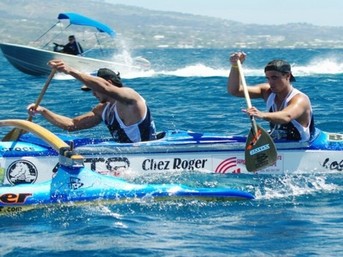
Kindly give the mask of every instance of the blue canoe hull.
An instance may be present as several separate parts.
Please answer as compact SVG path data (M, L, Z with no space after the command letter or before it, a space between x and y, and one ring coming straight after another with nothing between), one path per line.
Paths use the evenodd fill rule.
M161 200L162 199L172 200L185 199L211 200L223 200L227 201L240 200L246 200L255 199L251 193L229 188L193 188L179 184L145 184L141 185L127 182L124 180L110 176L99 174L86 168L76 168L60 167L54 178L50 181L34 184L25 184L13 186L4 186L0 187L0 213L20 212L26 209L39 208L55 205L67 204L77 204L97 201L100 202L114 202L127 201L144 198Z

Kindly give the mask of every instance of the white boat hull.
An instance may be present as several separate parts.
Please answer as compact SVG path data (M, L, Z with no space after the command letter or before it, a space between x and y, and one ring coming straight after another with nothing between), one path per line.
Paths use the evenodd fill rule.
M115 62L74 55L67 54L40 49L33 47L7 43L0 43L0 47L5 57L15 68L24 73L36 76L49 75L52 69L47 64L50 60L55 59L64 60L68 65L86 73L94 73L100 68L108 68L119 72L124 75L134 72L143 71L150 68L150 62L141 57L133 59L131 63Z
M123 144L114 142L110 140L100 140L85 138L81 138L65 135L58 135L64 142L73 143L75 151L84 157L84 166L101 174L124 177L129 176L142 176L154 173L167 173L183 171L188 172L198 172L227 174L234 173L244 173L255 174L247 171L244 158L245 137L239 136L223 136L207 133L197 133L186 131L168 131L162 139L148 142ZM283 142L276 142L278 157L275 164L257 172L261 174L310 173L329 173L343 172L343 134L331 134L318 130L316 137L311 143ZM18 142L0 142L0 166L5 173L5 184L35 183L50 180L58 168L58 153L47 144L32 134L28 133L22 136Z

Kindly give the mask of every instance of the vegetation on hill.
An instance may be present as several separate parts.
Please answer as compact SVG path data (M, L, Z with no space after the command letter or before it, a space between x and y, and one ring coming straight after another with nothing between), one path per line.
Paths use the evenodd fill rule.
M112 27L117 33L117 39L121 38L128 42L131 48L155 48L159 47L180 48L343 48L343 27L317 26L305 23L292 23L281 25L268 25L246 24L230 20L229 13L227 19L222 19L204 16L173 12L154 11L131 6L111 4L101 0L53 0L49 1L39 0L1 0L0 5L0 42L7 42L25 44L36 39L51 27L57 20L57 15L61 12L76 12L100 21Z

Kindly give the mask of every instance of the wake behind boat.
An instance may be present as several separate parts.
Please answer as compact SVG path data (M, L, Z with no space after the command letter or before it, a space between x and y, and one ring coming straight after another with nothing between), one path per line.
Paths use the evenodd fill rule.
M139 56L132 58L127 56L120 58L117 55L116 60L112 60L112 56L105 55L100 57L101 53L104 52L100 43L100 34L102 38L113 39L115 35L115 31L108 26L104 24L79 14L75 13L60 13L58 16L58 22L40 37L37 41L41 42L41 47L29 46L0 42L0 47L5 57L15 68L24 73L37 76L49 74L51 70L47 64L49 60L56 59L60 59L79 70L88 73L94 73L100 68L108 68L119 72L124 75L133 72L148 70L150 67L150 62L144 58ZM77 39L82 36L91 34L95 36L93 40L94 44L91 48L80 55L74 55L56 51L53 51L53 46L58 34L58 40L66 40L67 36L65 36L68 31L71 34L75 34ZM72 25L85 28L82 33L72 32L68 28ZM58 33L54 32L53 28L64 28L63 20L68 20L69 23L63 31ZM86 28L92 28L92 33L86 30ZM87 41L90 40L88 36Z

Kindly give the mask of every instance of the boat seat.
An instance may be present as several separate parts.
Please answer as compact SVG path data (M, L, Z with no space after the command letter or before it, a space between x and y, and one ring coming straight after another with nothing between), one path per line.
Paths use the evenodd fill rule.
M158 132L156 135L156 140L157 140L161 139L165 137L166 133L165 131L161 131L163 132Z

